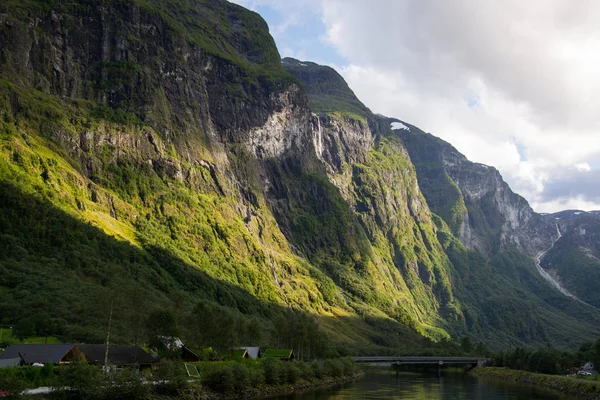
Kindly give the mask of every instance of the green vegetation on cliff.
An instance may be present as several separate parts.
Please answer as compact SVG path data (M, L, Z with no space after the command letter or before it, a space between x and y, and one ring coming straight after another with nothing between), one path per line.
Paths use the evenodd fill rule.
M331 67L319 65L311 62L303 62L290 58L283 58L282 64L286 71L298 78L302 83L304 89L308 95L310 106L312 111L319 114L325 114L342 113L347 116L360 120L365 121L367 117L371 116L371 112L355 95L341 76Z

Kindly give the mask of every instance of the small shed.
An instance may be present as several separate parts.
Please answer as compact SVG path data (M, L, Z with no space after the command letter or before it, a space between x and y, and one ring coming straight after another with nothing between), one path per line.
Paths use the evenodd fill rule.
M260 351L260 347L238 347L234 348L236 355L238 354L243 358L249 358L255 360L261 357Z
M31 365L35 363L43 364L50 363L56 365L69 363L80 355L81 352L77 345L71 344L16 344L8 347L0 356L0 360L8 360L21 359L21 365Z
M194 352L190 349L177 337L158 336L161 345L165 348L169 350L174 350L179 349L181 360L185 362L193 362L200 361L200 357Z
M110 345L108 353L108 360L109 364L118 367L138 366L142 369L153 367L158 362L155 358L139 346L132 346ZM78 347L84 355L88 363L96 365L104 365L105 359L106 345L102 344L83 344Z
M283 361L289 361L294 359L294 354L293 350L285 349L267 349L262 353L262 358L274 358L279 359Z

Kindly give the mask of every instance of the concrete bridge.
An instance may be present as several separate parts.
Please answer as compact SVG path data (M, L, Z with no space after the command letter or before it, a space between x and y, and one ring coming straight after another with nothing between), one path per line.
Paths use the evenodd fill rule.
M406 365L436 365L440 366L445 365L460 365L481 366L485 365L488 360L487 358L477 357L426 357L414 356L410 357L400 356L358 356L360 357L352 357L356 363L367 364L389 364L397 366Z

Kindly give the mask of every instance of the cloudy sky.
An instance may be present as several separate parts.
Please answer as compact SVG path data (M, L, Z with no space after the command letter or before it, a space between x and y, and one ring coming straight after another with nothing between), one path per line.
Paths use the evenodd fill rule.
M471 160L495 166L514 190L528 199L537 212L550 212L574 208L587 210L600 209L600 41L600 2L592 0L296 0L234 0L239 4L259 12L268 22L281 54L332 66L343 75L360 99L374 112L402 119L448 141Z

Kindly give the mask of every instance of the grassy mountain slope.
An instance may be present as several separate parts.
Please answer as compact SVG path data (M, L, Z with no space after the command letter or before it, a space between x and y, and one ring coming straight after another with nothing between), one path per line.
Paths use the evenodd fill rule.
M370 110L358 99L342 77L333 69L329 67L306 61L302 62L292 58L283 58L282 64L286 70L299 79L308 95L310 106L312 111L319 114L337 113L341 113L359 120L365 121L367 116L371 115Z

